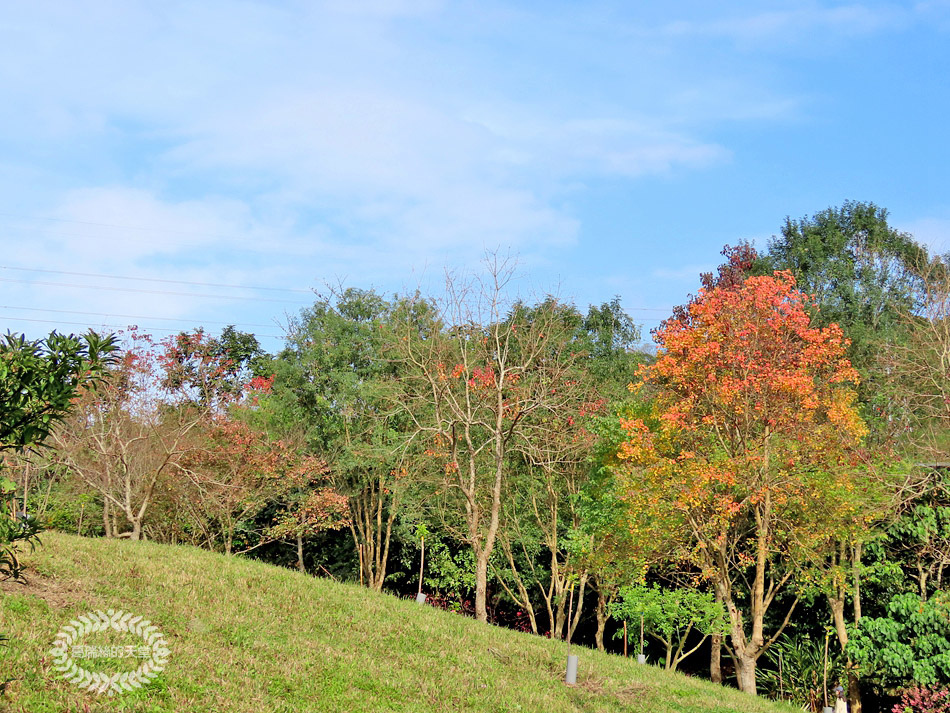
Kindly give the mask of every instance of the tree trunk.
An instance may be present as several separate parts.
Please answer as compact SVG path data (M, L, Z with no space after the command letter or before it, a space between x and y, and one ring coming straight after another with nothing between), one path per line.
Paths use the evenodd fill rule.
M861 565L863 544L859 541L854 544L852 561L853 591L854 623L859 626L862 615L861 596Z
M843 651L847 645L848 639L844 614L844 602L843 598L828 595L828 601L832 612L833 622L840 645Z
M850 713L862 713L863 707L859 680L853 671L848 671L848 687L849 709Z
M552 628L552 638L561 639L566 638L564 634L566 616L567 618L568 598L569 594L567 589L564 589L561 594L556 605L555 619Z
M843 598L829 595L828 600L832 613L834 626L842 652L845 652L848 641L848 635L845 620ZM861 697L859 680L852 668L850 657L847 661L848 669L848 689L849 707L851 713L861 713L863 707Z
M721 684L722 680L721 663L721 655L723 639L723 635L718 633L712 635L711 640L710 667L710 680L714 683ZM715 597L718 604L722 605L722 596L718 586L715 590Z
M721 665L722 634L713 634L711 638L710 671L710 680L714 683L721 684L722 680Z
M853 613L855 626L859 626L862 616L861 587L861 566L863 543L859 540L854 546L852 555L853 593ZM848 694L850 706L850 713L862 713L863 707L860 684L857 674L852 670L848 671Z
M532 633L539 634L536 613L525 583L515 561L510 541L506 539L501 541L501 547L508 561L511 574L514 581L515 588L513 589L508 585L504 578L500 577L498 581L513 600L524 609L528 616Z
M756 659L751 657L738 655L738 651L735 658L737 677L740 691L753 695L757 695L756 684Z
M484 550L477 552L476 563L476 577L475 586L476 590L475 611L476 619L481 622L488 622L487 603L487 583L488 563L491 552Z
M298 569L302 572L306 572L304 564L303 551L303 539L302 534L298 533L296 537L297 559L297 565Z
M108 499L104 499L103 504L103 517L104 533L106 538L111 538L115 535L112 529L109 508L109 503Z
M597 590L598 594L596 610L596 618L597 626L595 634L595 640L596 646L599 651L605 651L604 642L604 634L607 617L607 601L600 585Z
M580 577L577 588L577 598L575 603L575 607L573 615L573 619L567 622L568 628L567 637L569 641L573 636L574 632L579 624L583 610L586 586L589 576L585 571Z

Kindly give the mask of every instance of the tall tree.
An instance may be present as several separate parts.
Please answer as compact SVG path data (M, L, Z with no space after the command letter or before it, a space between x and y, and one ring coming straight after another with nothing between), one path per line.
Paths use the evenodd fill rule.
M906 306L900 315L907 339L878 355L878 363L887 376L886 392L892 403L891 409L913 457L933 462L946 460L950 454L950 255L933 259L918 272L922 285L920 305Z
M507 297L513 266L497 260L490 264L484 281L471 283L448 278L444 299L430 328L420 332L417 324L408 322L395 345L402 371L405 413L414 421L414 436L437 465L436 501L441 507L445 527L471 550L475 563L475 611L477 620L488 621L487 600L489 565L503 521L503 501L508 487L513 458L517 453L529 458L558 431L571 428L568 417L582 397L575 367L580 358L575 331L563 318L561 305L553 299L531 307Z
M646 355L637 350L641 330L623 310L618 297L599 306L591 305L585 316L569 305L560 306L565 326L575 330L576 377L578 401L563 415L569 428L550 430L548 439L539 439L520 460L515 459L509 492L505 498L505 526L500 530L499 542L510 572L498 578L509 594L527 612L533 631L538 631L535 603L539 594L548 620L550 635L558 638L572 635L584 612L585 594L589 587L596 591L597 645L603 650L603 635L607 617L607 605L614 595L611 555L601 556L617 532L611 528L600 530L586 526L585 515L591 515L588 500L580 496L590 493L592 472L590 456L599 436L591 424L624 395ZM568 622L568 586L575 581L574 617Z
M362 572L360 577L370 588L381 590L386 577L395 522L401 506L405 467L400 450L400 433L404 428L405 416L396 413L393 404L398 402L397 366L389 349L397 320L412 309L407 300L388 300L372 291L349 288L336 296L322 298L291 321L287 346L269 365L275 376L270 394L260 397L255 422L271 430L276 437L304 439L309 451L327 460L329 480L335 492L348 498L349 514L344 523L349 527Z
M905 321L903 315L916 309L920 302L922 285L918 269L928 263L927 251L909 234L897 230L888 224L888 212L872 203L848 201L843 204L797 220L787 218L780 234L771 240L765 262L771 270L791 270L801 291L813 296L815 306L811 311L817 325L838 324L849 339L848 357L863 379L858 393L863 415L877 435L884 436L888 431L889 407L882 389L882 372L879 355L903 341Z
M645 381L658 389L653 418L632 418L623 423L629 435L618 454L628 479L631 526L647 538L685 533L691 559L709 577L729 616L731 641L741 690L756 693L756 661L788 624L797 600L792 601L771 636L766 631L766 613L780 601L800 562L815 541L824 540L841 494L849 489L857 458L854 449L866 431L854 407L857 374L845 357L847 343L837 326L813 327L805 306L809 303L789 273L779 272L770 277L749 277L735 287L704 288L686 309L655 332L662 351L656 363L644 371Z

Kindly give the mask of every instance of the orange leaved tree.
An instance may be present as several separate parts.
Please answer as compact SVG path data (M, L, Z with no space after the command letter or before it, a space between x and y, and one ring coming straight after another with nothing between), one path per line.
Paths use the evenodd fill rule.
M844 356L847 342L836 324L820 329L810 325L807 296L797 290L791 273L777 271L774 276L750 277L736 284L708 287L654 333L662 349L655 364L644 369L643 384L656 391L650 412L621 421L628 435L617 453L617 467L625 481L632 530L645 537L683 538L679 552L702 571L727 609L740 689L755 694L756 661L785 628L797 601L786 586L836 527L848 505L860 465L857 447L866 430L854 407L857 374ZM766 612L781 603L783 611L768 620L781 622L766 633Z

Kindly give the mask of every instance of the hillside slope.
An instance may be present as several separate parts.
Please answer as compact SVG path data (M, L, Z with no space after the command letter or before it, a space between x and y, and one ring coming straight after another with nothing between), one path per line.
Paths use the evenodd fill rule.
M464 617L366 590L239 558L232 558L191 548L111 540L95 540L47 532L43 546L27 558L29 585L4 583L0 595L0 631L12 639L0 652L0 681L15 678L0 699L0 710L59 713L66 711L230 712L521 711L552 713L560 711L634 711L702 713L721 711L776 713L794 710L690 678L581 648L578 686L564 686L565 644L482 624ZM56 676L49 651L60 627L89 611L119 609L149 618L166 635L171 653L165 670L146 688L107 697L86 692Z

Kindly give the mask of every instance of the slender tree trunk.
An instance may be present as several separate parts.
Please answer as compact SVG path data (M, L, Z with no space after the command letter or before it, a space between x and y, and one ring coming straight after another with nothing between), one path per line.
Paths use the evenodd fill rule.
M842 651L844 651L848 641L844 612L844 599L841 597L828 595L828 600L832 613L833 623Z
M385 494L381 492L382 486L378 483L373 483L364 487L361 493L350 498L349 503L351 516L349 525L352 538L360 559L361 582L374 591L382 591L388 567L388 559L393 525L398 505L395 499L391 498L387 509L384 502Z
M589 578L589 573L583 572L579 579L577 590L578 592L575 610L571 619L568 623L569 630L568 633L568 639L572 638L575 631L580 622L584 603L586 586Z
M488 563L491 552L481 549L477 552L476 561L476 576L475 583L476 593L475 608L476 620L483 622L488 622L487 603L487 593Z
M833 623L841 651L845 654L849 638L845 618L845 593L843 585L834 595L828 595L828 602L832 613ZM855 625L860 622L861 614L860 591L860 564L862 553L861 543L856 543L851 551L852 561L852 576L854 615ZM849 705L851 713L862 713L863 707L860 686L860 682L852 666L852 662L849 657L847 661L848 693ZM845 556L845 549L843 544L840 551L840 556L843 560Z
M712 683L722 684L721 662L722 634L713 634L711 638L710 671L710 679Z
M828 600L832 611L833 621L838 641L842 652L846 652L848 640L848 635L845 621L843 591L839 597L833 597L829 595ZM847 661L848 691L849 704L851 713L861 713L863 708L859 680L852 667L852 662L849 657Z
M302 534L298 533L296 536L297 564L298 569L302 572L306 572L304 564L303 547L303 539Z
M711 641L710 666L710 680L714 683L721 684L722 680L721 661L721 656L723 637L720 633L712 634ZM715 588L715 596L717 604L722 605L722 597L718 588Z
M599 651L605 651L604 642L604 634L607 617L607 600L600 585L597 589L597 595L596 618L597 626L595 634L595 640L596 646Z
M854 544L852 563L853 588L854 622L856 626L859 625L862 616L861 595L861 565L863 550L863 543L859 541Z
M109 503L108 499L104 498L103 503L103 513L102 513L105 538L112 538L114 535L111 525L111 521L109 507Z
M504 440L502 395L500 390L497 397L499 403L496 415L494 453L494 478L488 530L480 545L474 548L476 556L476 593L475 612L477 621L488 623L487 598L488 564L495 545L500 523L502 487L504 471ZM470 521L469 527L473 544L478 542L478 522ZM469 458L474 468L474 458Z
M556 606L555 618L552 629L552 637L557 639L566 638L564 633L565 629L565 622L567 614L568 598L568 590L564 590L561 597Z
M537 616L522 575L519 571L512 551L510 541L502 540L501 547L509 563L509 567L515 586L514 590L505 582L504 578L499 577L499 583L517 604L523 608L528 615L532 633L538 634Z

